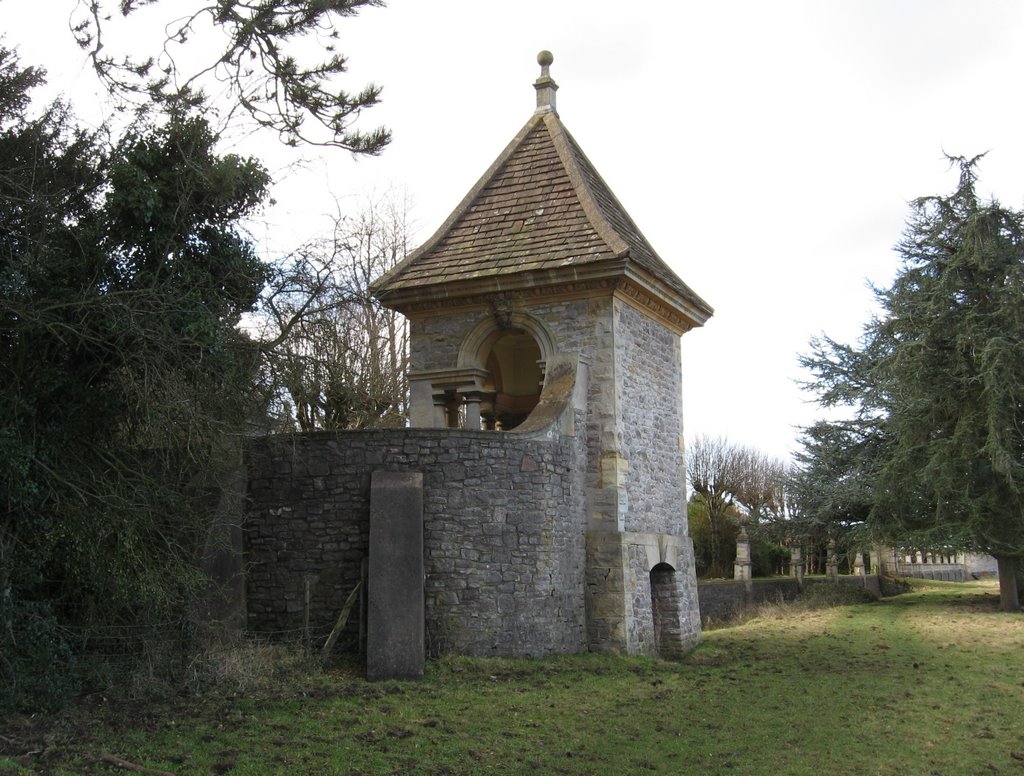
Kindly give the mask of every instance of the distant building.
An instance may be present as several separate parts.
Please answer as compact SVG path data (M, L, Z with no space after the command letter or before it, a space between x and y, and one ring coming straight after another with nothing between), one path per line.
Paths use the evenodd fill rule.
M944 548L932 549L909 548L905 547L895 549L879 545L872 551L872 562L878 573L889 576L919 578L946 581L961 581L998 576L997 562L993 556L977 553L965 553Z

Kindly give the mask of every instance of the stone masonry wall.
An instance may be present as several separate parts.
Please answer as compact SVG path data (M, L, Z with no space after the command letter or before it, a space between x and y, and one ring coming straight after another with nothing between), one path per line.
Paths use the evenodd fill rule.
M518 300L515 308L543 322L558 352L579 354L589 371L585 421L576 427L585 430L586 449L579 454L582 497L590 557L586 583L590 649L653 653L655 642L650 571L653 563L621 535L630 532L686 538L685 485L681 444L681 377L679 336L613 295L609 289L608 296L551 300L540 298ZM440 369L454 367L460 347L474 327L491 316L490 311L480 310L423 316L411 322L413 369ZM681 591L677 599L690 608L674 628L685 644L694 645L700 634L691 546L687 540L685 552L674 560L675 580Z
M588 536L588 557L587 582L590 649L595 652L679 656L700 642L701 628L692 546L688 537L654 534L591 532ZM674 611L667 615L667 600L673 601Z
M456 365L459 350L466 335L482 320L488 316L488 312L476 310L457 313L447 312L443 315L414 316L409 319L410 333L410 371L450 368Z
M680 439L682 426L681 401L680 338L676 333L622 301L616 300L615 345L618 357L616 382L619 393L619 449L628 466L625 482L628 505L625 527L626 531L687 535L685 507L685 477Z
M899 576L942 581L963 582L970 578L966 566L958 564L918 564L902 563L897 565L895 573Z
M550 302L530 300L515 308L540 319L551 333L557 349L564 353L579 353L589 369L586 424L589 465L585 466L588 507L592 528L601 527L607 530L618 530L618 491L614 483L601 483L599 466L603 450L615 450L617 429L612 299L610 294L605 297ZM455 366L460 347L468 334L482 321L493 316L487 309L416 316L410 319L410 366L413 371L450 368Z
M657 654L655 637L654 604L650 581L648 557L644 547L628 542L625 546L626 559L627 629L627 644L629 653L653 655Z
M555 338L557 347L564 352L578 353L588 366L589 372L587 403L587 455L586 480L588 517L591 530L621 531L619 516L619 490L616 482L602 477L601 464L606 452L615 450L618 423L615 390L615 360L612 311L613 301L611 295L604 297L536 303L524 309L546 323Z
M584 595L585 532L578 458L583 455L585 435L547 439L496 433L455 430L404 429L287 435L254 440L248 449L249 501L246 524L248 628L257 633L298 634L303 626L305 581L311 580L310 630L317 636L327 635L343 603L359 579L362 560L367 554L370 474L375 469L424 473L425 611L429 654L454 651L474 655L532 656L585 650ZM358 617L351 617L346 636L350 646L355 643Z

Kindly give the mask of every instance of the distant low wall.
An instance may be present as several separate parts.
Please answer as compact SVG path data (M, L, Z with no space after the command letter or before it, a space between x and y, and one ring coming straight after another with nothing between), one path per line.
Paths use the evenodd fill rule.
M734 580L710 580L698 582L698 593L702 626L711 621L721 621L730 619L738 615L745 607L770 601L791 600L800 592L796 579L792 578L753 579L751 593L748 595L743 582ZM865 577L844 575L838 578L839 584L863 587L876 595L882 595L878 576L870 575ZM805 577L805 585L828 584L828 579L816 577Z
M963 564L909 563L897 563L895 571L896 576L942 581L963 582L969 578L967 567Z

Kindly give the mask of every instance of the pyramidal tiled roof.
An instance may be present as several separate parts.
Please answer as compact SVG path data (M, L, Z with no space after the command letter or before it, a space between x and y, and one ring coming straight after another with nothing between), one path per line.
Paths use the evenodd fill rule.
M563 125L554 109L554 85L542 58L544 69L537 83L539 108L437 232L427 242L374 284L373 291L383 303L401 307L403 302L428 298L448 298L485 292L563 283L601 277L629 276L687 315L692 325L701 325L713 310L678 277L656 253Z

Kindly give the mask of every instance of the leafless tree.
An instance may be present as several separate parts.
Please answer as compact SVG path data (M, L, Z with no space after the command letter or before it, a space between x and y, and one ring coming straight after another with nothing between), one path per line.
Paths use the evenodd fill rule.
M264 316L268 375L278 427L303 431L403 425L407 412L407 326L402 315L382 307L368 293L370 283L405 257L408 246L408 205L405 199L391 194L369 202L356 216L337 215L331 235L300 250L265 301Z
M721 556L723 534L736 499L736 495L741 486L741 450L724 438L712 438L699 434L688 444L686 453L687 475L690 487L706 509L710 528L710 555L713 564L718 564Z
M757 523L770 511L774 509L779 495L776 490L777 482L774 470L776 462L759 450L751 447L743 447L736 450L737 481L734 500L745 510L748 520L753 523Z
M729 525L741 523L761 539L784 546L792 523L799 512L791 482L791 474L785 461L769 456L756 448L734 444L725 439L698 436L687 446L687 470L689 485L707 515L709 549L702 555L709 560L712 573L724 573L729 551L723 544L733 532Z
M737 454L739 473L735 501L742 507L751 523L778 524L790 519L795 506L789 465L785 461L770 456L752 447L738 448Z

